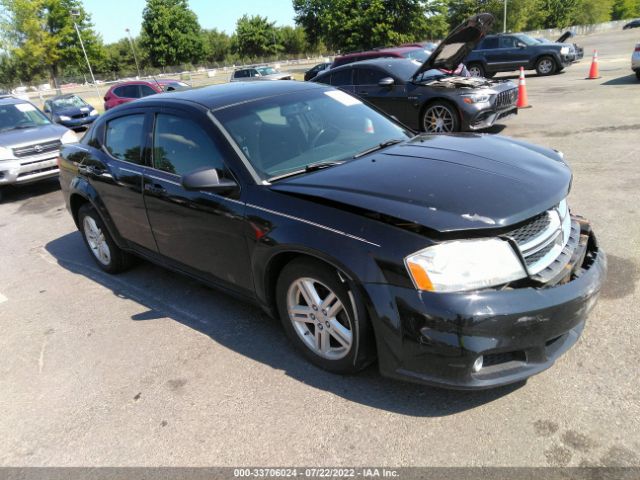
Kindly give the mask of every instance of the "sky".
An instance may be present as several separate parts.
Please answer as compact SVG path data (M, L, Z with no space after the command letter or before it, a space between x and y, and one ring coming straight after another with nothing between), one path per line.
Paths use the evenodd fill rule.
M271 22L275 21L277 26L294 25L294 13L291 0L189 0L190 9L197 15L201 27L207 29L217 28L229 34L233 33L237 19L244 14L266 16ZM118 40L126 36L125 28L129 28L133 36L139 35L142 19L142 12L146 4L146 0L83 0L84 7L91 15L96 31L101 34L105 43L110 43Z

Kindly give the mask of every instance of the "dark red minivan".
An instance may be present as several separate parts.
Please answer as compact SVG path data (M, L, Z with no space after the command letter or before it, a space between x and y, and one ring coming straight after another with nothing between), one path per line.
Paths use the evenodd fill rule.
M129 102L136 99L159 93L171 91L183 90L191 87L187 84L179 80L163 79L156 80L144 81L140 80L123 82L112 86L107 92L104 97L104 107L105 111L121 104Z

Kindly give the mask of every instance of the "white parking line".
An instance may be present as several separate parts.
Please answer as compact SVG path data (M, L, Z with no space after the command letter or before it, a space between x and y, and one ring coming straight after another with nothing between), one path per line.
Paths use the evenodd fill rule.
M9 299L0 293L0 304L1 304L8 300Z

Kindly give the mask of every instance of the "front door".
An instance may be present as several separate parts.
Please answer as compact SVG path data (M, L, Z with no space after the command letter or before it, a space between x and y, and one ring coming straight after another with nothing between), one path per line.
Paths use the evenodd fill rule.
M237 193L227 196L205 191L189 191L181 186L181 176L202 168L216 168L220 177L233 177L220 147L221 143L216 136L215 128L206 117L199 119L192 113L164 109L156 113L152 147L153 167L144 176L144 195L148 216L160 254L196 274L236 290L247 292L253 290L248 250L245 236L244 205Z
M394 78L394 84L387 86L380 86L379 83L383 78L391 77L388 73L382 70L375 68L356 68L354 74L354 93L364 100L376 106L389 115L394 117L401 122L412 126L415 122L415 108L411 106L407 93L407 85Z

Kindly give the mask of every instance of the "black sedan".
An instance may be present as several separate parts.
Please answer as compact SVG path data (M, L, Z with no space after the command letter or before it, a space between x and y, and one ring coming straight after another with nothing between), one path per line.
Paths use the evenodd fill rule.
M522 380L547 368L577 341L602 284L606 260L587 221L570 213L566 200L573 176L561 153L498 136L411 135L405 128L345 92L312 83L282 81L227 84L183 92L151 96L122 106L103 115L78 145L62 146L60 180L66 203L96 264L111 274L127 268L133 254L233 292L280 318L287 336L312 363L334 372L351 374L376 360L383 375L454 388L486 388Z
M623 30L636 28L640 28L640 19L635 19L637 20L632 20L632 21L628 23L623 26Z
M500 120L517 113L517 86L509 80L493 80L482 78L461 77L448 72L455 71L462 60L484 35L491 25L494 17L484 14L473 18L453 31L423 64L407 59L383 58L352 63L323 72L311 81L332 85L355 95L372 104L416 131L431 133L442 133L486 129Z
M75 94L67 94L53 97L45 101L43 111L50 118L52 122L57 123L72 129L79 129L88 126L93 123L98 116L98 111L92 106Z
M320 73L325 70L327 70L331 67L332 63L333 62L325 62L318 64L313 67L305 72L304 77L304 81L308 81L314 78Z

